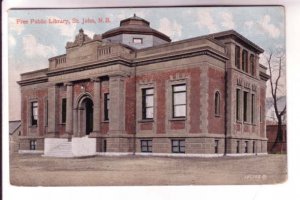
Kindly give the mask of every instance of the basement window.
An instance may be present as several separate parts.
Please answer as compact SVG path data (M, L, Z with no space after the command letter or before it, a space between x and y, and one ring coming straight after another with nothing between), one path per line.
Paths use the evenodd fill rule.
M141 152L146 152L151 153L152 151L152 140L141 140Z
M30 150L36 150L37 143L36 140L30 140Z
M185 153L185 140L172 140L172 153Z

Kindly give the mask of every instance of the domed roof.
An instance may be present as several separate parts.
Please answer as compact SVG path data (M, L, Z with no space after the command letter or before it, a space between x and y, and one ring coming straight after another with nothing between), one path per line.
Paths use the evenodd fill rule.
M102 34L103 39L117 35L125 33L128 34L136 34L149 35L153 35L157 37L166 41L170 42L171 40L169 37L162 33L150 27L150 23L144 19L143 19L139 17L134 14L134 16L123 20L120 22L120 26L116 28L110 30Z

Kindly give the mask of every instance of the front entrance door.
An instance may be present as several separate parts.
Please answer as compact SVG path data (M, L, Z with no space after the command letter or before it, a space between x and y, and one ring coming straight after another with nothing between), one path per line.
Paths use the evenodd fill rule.
M89 135L93 130L93 103L91 99L87 98L86 101L85 106L86 104L86 110L85 108L86 114L86 124L85 122L86 126L86 135Z

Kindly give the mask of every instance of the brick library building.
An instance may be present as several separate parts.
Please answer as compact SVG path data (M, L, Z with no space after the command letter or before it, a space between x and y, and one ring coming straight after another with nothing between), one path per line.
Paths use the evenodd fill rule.
M150 27L150 22L135 15L121 21L119 27L107 31L102 34L95 34L91 39L81 28L73 41L66 44L66 53L49 59L49 68L21 74L21 80L18 82L21 88L21 108L22 134L20 138L19 153L42 153L46 156L73 157L96 155L168 155L205 156L240 155L254 155L267 153L267 145L265 115L266 82L269 78L263 65L259 64L259 56L264 50L234 30L215 33L174 42L166 35Z

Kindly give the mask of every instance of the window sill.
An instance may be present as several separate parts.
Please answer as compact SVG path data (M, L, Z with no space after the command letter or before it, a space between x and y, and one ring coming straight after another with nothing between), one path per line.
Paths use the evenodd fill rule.
M141 123L154 122L154 120L152 119L142 119L137 122Z
M184 117L180 118L172 118L168 120L170 121L186 121L186 118Z
M217 118L221 118L221 115L217 115L215 114L216 119Z
M241 124L242 124L242 121L236 121L236 123Z
M103 123L109 123L109 120L105 120L103 121L101 122Z
M37 128L39 126L35 125L30 125L29 128Z

